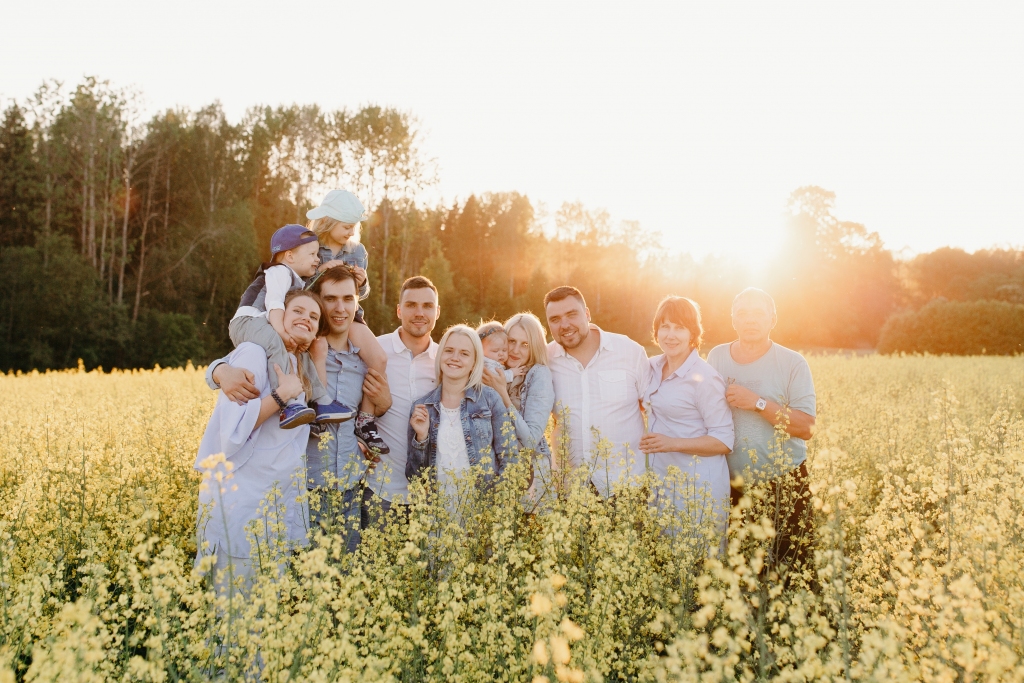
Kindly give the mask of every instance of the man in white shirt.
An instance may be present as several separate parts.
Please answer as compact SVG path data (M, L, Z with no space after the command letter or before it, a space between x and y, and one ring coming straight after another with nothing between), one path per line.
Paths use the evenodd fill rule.
M644 348L624 335L606 332L590 322L591 314L579 289L563 285L545 295L544 304L548 326L554 341L548 345L548 354L555 394L556 429L552 436L553 467L561 467L560 457L567 457L569 467L589 467L591 481L603 497L613 495L613 486L631 475L644 472L644 457L638 446L645 430L640 402L651 379L651 370ZM599 457L598 443L607 440L610 444L609 457ZM568 454L559 454L563 430L567 430ZM568 425L563 424L562 415L567 411Z
M408 446L409 422L414 402L435 389L437 381L435 362L438 345L430 338L439 312L437 289L428 278L416 276L405 280L401 290L396 312L401 324L394 332L377 337L387 356L387 375L392 401L391 408L376 420L379 432L390 450L367 476L366 484L367 490L381 499L380 505L384 512L394 504L406 504L408 495L408 482L405 475Z

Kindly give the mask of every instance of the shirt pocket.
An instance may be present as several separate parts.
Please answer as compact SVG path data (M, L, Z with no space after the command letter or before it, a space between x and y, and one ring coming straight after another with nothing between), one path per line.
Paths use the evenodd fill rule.
M607 370L598 372L600 395L602 400L612 402L621 402L626 400L627 394L627 373L620 370Z

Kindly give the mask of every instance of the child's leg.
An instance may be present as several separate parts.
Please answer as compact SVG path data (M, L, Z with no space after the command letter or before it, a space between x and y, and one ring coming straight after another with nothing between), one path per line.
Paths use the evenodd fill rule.
M232 320L229 324L229 335L233 343L237 346L246 341L260 346L267 352L268 360L268 371L271 388L276 390L280 384L275 368L275 364L280 366L285 373L290 372L290 357L281 338L267 318L262 317L242 317Z
M320 379L315 363L308 352L304 352L298 355L298 362L302 364L303 371L310 385L310 396L307 397L307 402L313 402L318 404L323 402L330 403L327 399L327 391Z
M351 325L349 335L352 344L359 349L359 357L368 367L382 374L386 374L387 360L386 354L374 335L365 324L358 322ZM361 412L372 415L374 408L372 401L364 397L359 408Z
M367 366L385 376L387 364L387 356L373 334L363 322L361 315L357 315L355 323L350 327L349 336L352 344L359 348L359 356ZM376 455L390 453L389 448L378 432L375 421L374 410L375 406L370 399L363 397L356 420L356 436L360 439L370 452Z

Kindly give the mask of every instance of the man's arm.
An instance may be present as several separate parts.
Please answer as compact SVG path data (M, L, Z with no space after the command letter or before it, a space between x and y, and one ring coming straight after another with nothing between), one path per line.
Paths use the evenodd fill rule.
M812 438L816 421L814 416L799 410L784 406L772 400L765 398L766 405L763 411L757 412L756 403L761 397L752 391L737 384L730 384L726 391L726 399L731 407L754 412L774 426L785 422L787 432L790 436L807 440Z
M218 388L234 403L242 405L253 399L259 398L259 392L254 383L255 379L253 373L244 368L237 368L227 364L226 360L220 359L212 363L207 373L208 384L212 383L212 388Z
M363 385L363 396L371 401L374 406L374 415L379 417L385 414L390 408L392 404L392 399L386 375L378 372L372 369L367 369Z

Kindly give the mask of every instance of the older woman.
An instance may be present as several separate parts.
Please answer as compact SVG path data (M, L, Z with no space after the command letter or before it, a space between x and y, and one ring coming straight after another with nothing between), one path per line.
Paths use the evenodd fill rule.
M265 349L248 342L240 344L227 358L229 365L250 371L262 398L238 405L221 392L199 447L195 468L209 473L199 493L199 518L197 532L197 564L205 555L216 554L214 566L220 583L225 577L219 570L229 569L232 577L249 576L255 571L249 559L256 555L278 567L288 548L306 543L307 513L298 496L306 491L303 458L309 433L308 425L282 430L278 420L273 419L292 398L304 402L309 384L296 360L294 344L307 344L313 341L321 327L324 317L319 299L315 294L293 289L285 298L284 328L290 335L290 368L275 367L280 381L276 391L271 388ZM258 518L265 528L259 537L271 546L254 553L245 527Z
M733 446L734 432L731 411L725 397L726 389L724 380L697 352L703 337L699 307L690 299L670 295L660 303L654 317L653 335L663 354L650 359L653 376L643 402L649 406L649 430L640 443L640 450L648 457L650 468L663 478L668 476L670 466L691 478L682 491L673 491L669 501L676 506L695 505L698 509L709 496L717 530L724 534L728 519L730 480L726 456Z
M437 388L416 401L410 418L409 447L406 475L409 480L432 468L440 490L445 490L453 501L458 476L477 464L483 466L485 482L492 480L516 457L517 449L511 434L512 427L509 415L497 393L481 383L484 359L481 343L475 330L465 325L454 325L445 332L438 346L439 351L436 356Z

